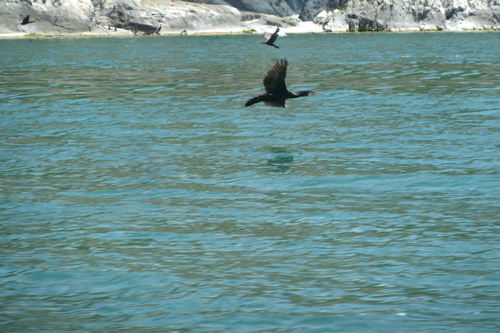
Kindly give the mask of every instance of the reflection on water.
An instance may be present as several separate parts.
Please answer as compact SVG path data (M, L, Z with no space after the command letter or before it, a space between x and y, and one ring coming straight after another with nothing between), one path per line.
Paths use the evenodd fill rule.
M292 163L294 159L294 154L286 148L274 147L269 147L269 151L272 157L267 160L267 164L275 171L280 172L284 172L290 169Z
M497 332L500 326L496 315L499 301L498 251L499 143L500 68L497 33L289 35L281 40L280 50L259 46L261 35L66 39L0 40L1 181L2 311L1 330L8 332L128 331L283 332L382 331L466 331ZM290 62L287 81L291 90L311 89L322 93L294 101L288 108L242 107L247 99L263 91L262 78L277 59L286 57Z

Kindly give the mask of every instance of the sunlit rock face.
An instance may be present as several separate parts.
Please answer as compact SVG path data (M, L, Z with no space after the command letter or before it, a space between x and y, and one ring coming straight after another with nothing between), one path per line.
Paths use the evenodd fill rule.
M174 33L186 30L191 32L202 31L242 31L247 29L268 30L269 26L277 26L290 27L299 25L304 22L314 22L303 26L303 31L393 31L426 30L500 29L500 0L248 0L193 0L189 1L171 0L1 0L0 5L0 34L13 33L28 33L57 34L93 32L110 34L116 31L141 34L151 34L161 28L162 33ZM29 14L34 23L21 26L22 18Z
M93 0L100 3L97 6L96 24L103 26L109 25L145 33L147 33L161 26L163 31L201 31L214 29L218 28L222 31L230 30L239 31L243 30L241 22L241 12L234 7L226 6L203 5L195 3L188 3L180 1L156 0L144 0L140 2L133 0Z
M0 33L18 32L33 33L69 33L77 31L81 32L91 30L94 25L93 18L95 14L95 9L91 0L2 0L0 3ZM30 19L36 22L25 25L21 25L22 20L25 15L30 15Z
M350 24L361 31L380 30L420 30L425 29L450 30L480 28L500 28L500 0L362 0L211 0L207 0L206 3L232 6L240 10L284 16L292 16L296 15L303 21L313 21L323 26L327 30L349 30Z
M500 0L451 0L447 1L437 0L414 0L410 1L396 0L387 1L383 0L349 1L333 10L326 10L315 17L315 22L322 25L327 30L339 30L353 28L359 31L375 31L379 30L397 31L420 30L449 30L476 29L500 29Z
M238 9L228 6L203 5L180 1L158 0L21 0L1 0L0 5L0 33L19 32L30 33L55 34L76 33L81 32L114 30L115 27L146 34L156 30L162 25L162 31L190 30L194 31L216 29L241 31L243 27L241 19L242 15ZM27 25L21 25L22 18L27 14L37 22Z

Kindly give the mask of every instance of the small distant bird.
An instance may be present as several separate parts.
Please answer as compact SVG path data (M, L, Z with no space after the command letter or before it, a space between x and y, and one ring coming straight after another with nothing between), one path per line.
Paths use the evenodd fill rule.
M274 44L274 43L278 37L279 29L280 31L279 26L276 30L267 41L261 43L266 45L273 46L276 48L280 48L278 46Z
M289 91L286 86L285 81L288 62L285 58L277 61L275 65L269 70L263 80L263 84L266 90L266 93L248 100L245 104L246 107L262 101L265 105L279 107L286 107L285 100L291 98L296 98L316 93L310 90L300 91L296 93Z
M30 20L30 15L27 15L27 17L26 15L21 23L21 25L25 25L36 22L34 21L30 21L29 18Z

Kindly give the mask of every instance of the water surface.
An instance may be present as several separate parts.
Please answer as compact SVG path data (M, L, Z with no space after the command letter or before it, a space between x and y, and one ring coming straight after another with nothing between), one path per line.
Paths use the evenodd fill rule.
M0 40L0 125L1 223L0 330L7 332L438 332L498 332L500 297L500 45L497 33L365 34L291 35L278 39L279 50L258 44L262 36L172 36L121 38L57 38ZM320 94L289 101L287 110L258 104L245 109L244 101L263 92L262 77L277 59L286 57L290 61L287 82L291 90L312 89Z

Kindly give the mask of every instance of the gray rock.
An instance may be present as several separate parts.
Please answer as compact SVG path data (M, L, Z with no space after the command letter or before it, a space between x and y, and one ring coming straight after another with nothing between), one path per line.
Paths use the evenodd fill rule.
M5 0L0 2L0 33L22 32L27 33L56 34L89 31L96 25L93 23L94 7L90 0L71 0L63 2L58 0L46 0L42 1L32 0ZM20 26L21 16L30 15L30 18L37 22L27 25Z
M262 31L269 30L266 26L283 26L286 32L287 25L295 25L299 22L311 21L316 24L303 25L309 29L315 25L314 31L364 31L383 30L394 31L435 29L440 30L480 29L488 28L500 29L500 0L450 0L445 2L441 0L304 0L204 0L202 5L199 0L186 1L172 0L0 0L0 34L21 33L59 34L90 32L112 34L115 30L107 27L119 28L119 31L134 31L140 34L150 34L162 27L161 33L179 33L185 29L189 32L210 31L240 31L254 29ZM35 23L24 25L20 24L24 15L29 15Z

